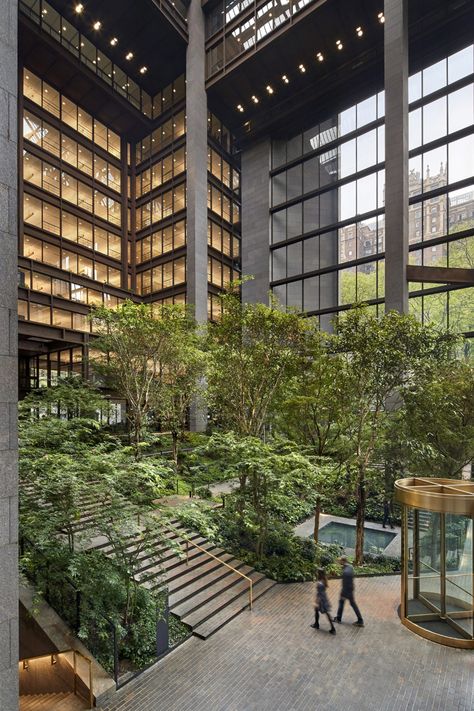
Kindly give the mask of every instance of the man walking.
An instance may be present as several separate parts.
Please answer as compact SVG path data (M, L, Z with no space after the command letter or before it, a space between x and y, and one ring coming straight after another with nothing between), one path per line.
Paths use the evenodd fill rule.
M384 517L383 518L383 528L386 528L387 521L390 525L391 529L395 528L394 527L392 522L391 513L391 503L388 499L384 499L383 506Z
M337 614L334 618L335 622L341 623L345 601L347 600L350 604L356 615L357 619L353 624L359 627L364 627L364 622L362 616L354 598L354 574L353 567L348 562L347 557L341 557L339 560L343 567L342 578L342 583L339 604Z

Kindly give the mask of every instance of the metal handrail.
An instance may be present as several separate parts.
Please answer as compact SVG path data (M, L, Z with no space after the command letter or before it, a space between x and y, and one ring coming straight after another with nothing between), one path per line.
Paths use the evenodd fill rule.
M19 661L23 664L23 669L28 670L28 664L30 661L41 660L51 658L51 664L55 664L55 659L62 655L69 654L73 654L73 661L74 683L73 691L74 695L77 695L77 666L76 659L77 655L83 658L87 663L89 667L89 708L92 709L94 704L93 687L93 675L92 660L76 649L67 649L48 654L31 657L27 657Z
M249 609L253 610L253 582L251 578L243 573L220 558L188 538L182 535L182 532L172 526L167 525L166 528L175 533L186 541L186 565L189 565L189 544L190 544L210 557L214 559L238 575L248 581L249 585Z

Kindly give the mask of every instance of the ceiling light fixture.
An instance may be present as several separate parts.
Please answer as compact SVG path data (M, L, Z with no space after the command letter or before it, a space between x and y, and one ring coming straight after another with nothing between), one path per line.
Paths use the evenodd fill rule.
M322 62L324 59L324 55L320 52L318 52L316 56L317 60L320 62Z
M118 43L118 38L114 37L110 40L110 45L112 46L116 46Z
M134 55L133 54L132 52L128 52L125 57L128 61L132 60Z
M383 12L379 12L378 15L378 19L381 24L385 23L385 17Z
M267 85L266 88L266 89L269 94L273 94L274 92L273 87L272 89L271 85Z
M306 72L306 68L305 68L304 64L300 64L299 67L298 67L301 73L305 73Z
M252 96L251 98L254 103L257 104L259 103L259 100L257 96L253 95Z
M362 37L364 33L363 34L363 30L361 26L359 26L356 28L356 32L358 37Z
M283 75L282 78L283 82L287 84L289 83L289 79L288 79L287 75Z
M139 71L140 71L141 74L145 74L147 72L148 68L146 66L142 66Z
M81 14L82 13L84 9L84 5L81 3L77 3L75 7L75 11L77 14Z
M237 109L239 112L243 112L244 110L243 106L240 103L238 106L237 104Z
M342 50L343 49L343 45L341 41L340 40L336 40L336 45L338 50Z
M95 21L93 25L94 30L99 31L102 25L102 23L100 21Z

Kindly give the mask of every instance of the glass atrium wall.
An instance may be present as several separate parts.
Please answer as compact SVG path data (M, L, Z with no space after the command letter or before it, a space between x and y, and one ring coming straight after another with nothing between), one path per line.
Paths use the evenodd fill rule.
M241 229L240 206L240 168L234 152L232 135L215 115L208 113L208 160L207 164L208 180L208 313L209 320L217 318L220 312L220 303L216 296L228 283L240 277L240 243Z
M136 292L143 296L151 296L152 301L177 303L186 301L186 125L184 104L185 100L185 80L183 76L161 92L164 108L154 130L135 145L135 193L134 222L135 226Z
M90 332L92 327L87 315L91 305L117 306L125 296L122 290L122 259L124 232L122 206L126 198L126 186L122 176L125 171L121 137L29 70L23 69L23 97L21 173L23 180L23 195L22 230L20 237L19 285L20 289L19 319L75 331Z
M401 616L404 624L417 633L432 640L455 647L474 648L474 606L473 585L474 563L473 532L474 510L474 486L473 482L444 479L411 478L398 481L395 486L397 500L402 504L402 547L403 555Z
M319 316L323 327L327 328L335 313L360 300L368 301L376 309L383 307L385 274L384 263L385 234L384 221L384 92L373 95L286 141L274 141L272 151L272 196L271 219L272 289L282 304L299 308ZM432 266L474 267L474 61L472 45L410 77L409 86L410 114L410 218L409 225L410 263ZM463 333L474 333L474 289L430 284L410 284L410 310L421 318Z

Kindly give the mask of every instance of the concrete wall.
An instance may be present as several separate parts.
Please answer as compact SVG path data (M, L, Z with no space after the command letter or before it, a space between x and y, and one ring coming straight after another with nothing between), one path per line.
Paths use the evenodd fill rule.
M269 242L270 234L269 230L270 212L270 180L269 176L271 156L271 144L270 139L266 139L253 145L242 153L241 177L242 195L242 276L255 276L254 280L243 285L242 296L246 302L254 303L259 302L268 303L268 294L270 287L270 257Z
M17 395L17 63L17 15L18 9L16 0L0 0L0 275L0 710L13 711L18 708L18 580L17 557L17 503L18 499L16 411Z
M408 285L406 275L406 266L408 262L408 24L408 0L385 0L384 52L385 66L385 249L386 253L385 272L385 297L386 311L394 309L403 313L408 312Z
M187 215L187 293L188 303L194 306L197 321L204 324L207 320L207 98L205 88L204 17L200 0L191 0L188 15L189 43L187 52L186 75L186 107Z
M199 324L207 323L207 151L207 97L205 89L205 30L204 17L200 0L191 0L188 12L188 21L189 39L186 66L186 121L187 217L187 302L194 307L195 317ZM190 408L190 431L204 431L207 424L207 414L203 405L197 403Z

